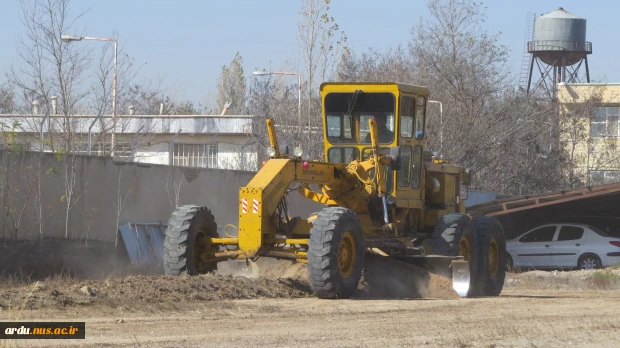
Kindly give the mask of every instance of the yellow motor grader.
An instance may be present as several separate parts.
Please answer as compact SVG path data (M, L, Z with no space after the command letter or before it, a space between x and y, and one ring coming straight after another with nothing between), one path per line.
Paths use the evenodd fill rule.
M321 87L322 111L325 156L324 161L303 160L303 149L297 147L289 154L278 145L274 123L270 118L266 120L270 146L267 151L269 158L246 187L240 187L238 234L234 237L219 237L214 217L207 207L191 205L178 207L169 221L164 244L164 266L166 274L175 275L187 274L194 275L215 271L218 262L236 259L253 261L262 256L307 263L309 284L318 298L350 298L356 290L363 271L365 252L371 252L421 266L452 279L454 288L460 296L497 296L502 291L506 268L506 253L504 232L500 223L492 217L471 217L464 212L470 174L465 168L451 165L424 149L425 123L429 93L425 87L392 83L323 83ZM287 195L294 191L326 206L321 211L306 217L289 217Z

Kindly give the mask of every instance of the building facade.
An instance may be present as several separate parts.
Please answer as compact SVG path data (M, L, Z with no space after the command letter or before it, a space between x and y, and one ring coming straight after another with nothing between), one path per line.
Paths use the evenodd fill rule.
M559 83L558 88L558 100L560 104L560 122L562 129L561 140L576 176L588 186L611 183L620 181L620 141L620 84L615 83L601 84L594 83L582 84L573 84Z
M57 115L23 115L0 115L0 127L2 131L4 145L19 148L25 150L51 152L59 148L66 148L75 153L90 154L96 156L111 156L112 132L114 136L114 157L119 160L147 163L194 167L244 170L255 171L257 167L257 143L254 139L252 131L253 115L190 115L186 116L172 115L147 115L117 116L114 133L110 116L97 117L89 115L78 115L67 118Z

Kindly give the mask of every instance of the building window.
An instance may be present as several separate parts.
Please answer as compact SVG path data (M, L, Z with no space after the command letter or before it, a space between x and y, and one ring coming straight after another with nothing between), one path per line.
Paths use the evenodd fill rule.
M620 136L620 129L619 125L620 113L620 107L616 106L606 106L602 107L599 107L596 114L592 119L590 125L591 137L597 137Z
M174 151L173 164L177 166L197 167L208 168L217 168L218 160L218 143L206 144L178 144L174 143Z
M218 166L218 144L216 143L212 143L214 144L210 144L206 145L207 149L208 156L207 167L210 168L217 168Z
M620 182L620 171L590 171L590 185L600 185Z

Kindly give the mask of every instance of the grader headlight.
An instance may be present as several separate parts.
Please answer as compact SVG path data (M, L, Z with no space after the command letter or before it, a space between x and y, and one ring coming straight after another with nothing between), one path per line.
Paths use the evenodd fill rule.
M296 147L293 149L293 153L294 157L301 158L303 156L304 152L302 148L300 147Z
M267 156L272 157L274 157L276 154L276 150L275 148L270 146L271 147L268 147L266 151L267 155Z

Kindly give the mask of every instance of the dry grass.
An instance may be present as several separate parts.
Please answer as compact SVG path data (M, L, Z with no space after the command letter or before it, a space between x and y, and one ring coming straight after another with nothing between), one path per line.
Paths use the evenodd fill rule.
M615 290L620 289L620 275L612 270L603 270L601 271L597 271L593 273L592 278L592 286L599 289L604 290Z
M601 270L584 270L564 272L562 271L534 271L518 273L508 273L506 279L505 288L531 289L550 290L580 291L593 290L616 290L620 289L620 269L609 268Z

